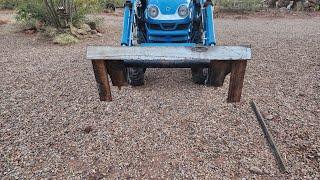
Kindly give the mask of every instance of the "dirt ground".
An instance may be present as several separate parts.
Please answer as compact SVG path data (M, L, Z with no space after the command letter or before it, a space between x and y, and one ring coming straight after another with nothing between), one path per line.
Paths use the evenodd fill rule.
M320 179L320 132L319 128L320 110L320 16L281 18L247 16L216 18L217 37L219 45L251 44L253 49L253 59L248 65L242 102L237 104L227 104L226 100L229 81L227 79L223 88L216 89L192 84L190 70L186 69L147 69L145 86L136 88L126 87L120 91L113 87L114 102L108 103L99 101L91 63L84 58L87 44L112 45L119 45L122 17L118 15L103 15L106 20L106 32L102 38L95 38L70 46L58 46L39 39L36 35L28 35L12 32L12 24L0 25L0 179L40 179L44 178L63 179L152 179ZM280 173L273 155L267 144L250 105L251 100L255 100L265 116L268 117L267 124L282 154L288 169L288 173ZM0 18L13 18L2 12Z

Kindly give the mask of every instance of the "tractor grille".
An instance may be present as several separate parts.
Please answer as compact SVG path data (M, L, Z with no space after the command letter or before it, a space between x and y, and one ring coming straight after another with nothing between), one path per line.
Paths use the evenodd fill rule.
M177 28L175 29L178 30L183 30L188 29L190 24L178 24Z
M190 23L183 24L171 23L162 23L160 24L148 23L146 24L147 30L147 40L148 42L157 43L176 42L174 43L184 42L188 42L190 39L190 33L189 29L190 27Z
M178 25L174 23L162 23L161 25L159 24L148 24L148 28L154 30L163 30L167 31L174 30L183 30L188 29L190 24L178 24Z
M162 28L162 29L167 30L175 30L176 24L174 23L163 23L161 24Z
M155 24L150 24L148 25L149 29L158 30L162 30L160 26L161 25Z

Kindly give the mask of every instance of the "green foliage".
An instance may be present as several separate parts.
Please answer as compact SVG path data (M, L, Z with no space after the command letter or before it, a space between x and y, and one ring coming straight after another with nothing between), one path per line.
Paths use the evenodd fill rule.
M44 27L42 35L43 35L43 37L50 39L51 39L57 36L59 32L58 31L56 28L49 26L45 26L47 27Z
M319 4L315 6L315 10L318 11L320 11L320 4Z
M115 5L117 7L122 7L123 6L125 1L123 0L103 0L104 3L111 3Z
M17 6L18 2L18 0L0 0L0 9L13 9Z
M89 17L91 18L87 18L85 21L85 23L89 25L91 29L96 29L103 26L105 22L105 19L102 17Z
M76 6L82 9L82 11L86 11L88 13L98 12L101 11L103 6L102 5L102 0L75 0L75 2Z
M262 4L262 1L260 0L241 0L243 1L235 0L216 0L216 4L220 6L221 9L228 10L234 10L251 11L255 11L261 8Z
M64 34L60 34L55 37L53 41L55 43L61 45L67 45L74 44L80 41L75 37L67 33L62 33Z
M71 4L65 8L68 13L67 16L61 14L58 9L61 5L59 0L52 0L46 1L42 0L19 0L21 1L17 8L17 15L16 19L20 22L27 24L32 24L37 21L43 22L48 26L54 26L57 28L66 28L70 23L76 25L76 26L84 22L86 14L91 10L90 4L97 0L89 0L87 5L84 0L82 3L81 0L74 0L74 5L72 0L69 1ZM43 3L47 2L49 3Z
M35 20L46 21L47 17L47 13L43 6L41 2L37 1L28 1L20 4L17 10L17 14L16 19L23 22L26 21Z
M83 22L84 24L84 22L86 18L86 14L89 12L84 8L80 8L80 9L74 12L72 16L72 22L71 22L74 26L79 27Z

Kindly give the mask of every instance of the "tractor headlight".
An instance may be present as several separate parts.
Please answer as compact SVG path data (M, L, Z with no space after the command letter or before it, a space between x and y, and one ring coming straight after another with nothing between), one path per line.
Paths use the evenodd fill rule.
M153 6L149 6L148 9L148 16L152 18L156 18L159 14L159 10L157 6L151 5Z
M178 10L178 13L180 17L184 18L188 16L189 14L189 8L185 5L181 5Z

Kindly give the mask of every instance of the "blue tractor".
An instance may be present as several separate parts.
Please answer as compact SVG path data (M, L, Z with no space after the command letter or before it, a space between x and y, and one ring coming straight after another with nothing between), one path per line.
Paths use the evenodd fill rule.
M190 68L192 73L192 78L195 83L218 87L222 86L226 75L231 72L229 85L228 102L238 102L240 101L247 61L251 59L251 48L247 46L217 46L216 44L213 14L213 5L211 0L126 0L124 7L123 29L121 43L121 47L99 46L89 46L87 50L87 59L92 61L94 71L101 101L112 101L111 90L109 83L109 76L113 85L120 87L129 84L133 86L140 86L144 84L144 75L147 68Z
M198 45L213 46L216 44L213 18L213 6L211 0L130 0L125 2L124 23L121 45L126 46L181 46L194 47ZM139 67L127 68L128 78L129 84L133 86L139 86L144 84L144 75L146 68L151 64L145 64L146 67ZM200 63L195 65L180 64L180 66L190 66L192 70L192 78L195 83L202 84L206 82L208 73ZM153 64L157 63L159 68L162 64L154 60Z

